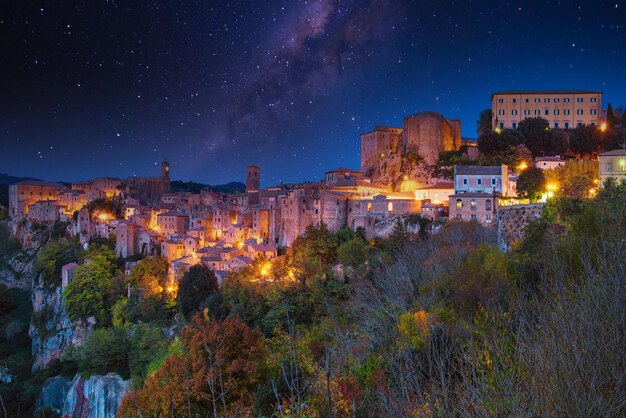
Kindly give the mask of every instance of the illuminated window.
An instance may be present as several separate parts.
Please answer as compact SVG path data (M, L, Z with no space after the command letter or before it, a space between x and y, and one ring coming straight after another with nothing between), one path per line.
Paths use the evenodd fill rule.
M457 199L456 202L456 208L458 209L462 209L463 207L463 203L461 199Z
M372 209L372 203L368 203L367 206L367 210L369 213Z
M389 212L393 211L393 204L394 203L390 202L388 204L388 211L391 211Z
M471 210L475 211L476 209L476 201L475 199L471 199L470 202Z
M485 219L486 223L490 223L491 221L491 214L486 214L486 215Z
M489 199L488 198L485 202L485 209L487 210L491 210L491 200Z

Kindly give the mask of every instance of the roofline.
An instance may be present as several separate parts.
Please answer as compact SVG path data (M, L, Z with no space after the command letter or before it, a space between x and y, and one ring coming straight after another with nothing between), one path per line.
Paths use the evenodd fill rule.
M535 94L604 94L600 91L586 90L504 90L502 91L493 92L491 96L493 100L494 95L512 95Z

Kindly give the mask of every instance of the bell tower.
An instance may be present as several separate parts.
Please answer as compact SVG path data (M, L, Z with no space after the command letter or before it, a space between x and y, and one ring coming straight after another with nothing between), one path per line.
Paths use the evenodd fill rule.
M260 188L260 168L251 164L250 166L247 166L246 187L246 193L252 193L259 192Z
M170 171L169 173L170 168L170 164L169 163L165 158L162 162L161 166L162 168L162 177L163 179L168 181L169 183L170 175Z

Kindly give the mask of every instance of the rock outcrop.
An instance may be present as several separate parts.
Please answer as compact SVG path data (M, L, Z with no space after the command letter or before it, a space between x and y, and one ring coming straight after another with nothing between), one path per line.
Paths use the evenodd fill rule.
M22 249L15 254L5 259L1 268L0 266L0 284L3 284L10 288L20 288L26 290L30 290L34 274L34 264L37 253L48 241L50 236L50 228L38 229L33 229L32 223L26 222L16 224L8 224L11 231L20 242Z
M29 331L29 335L32 341L33 371L44 369L55 359L60 359L69 346L80 346L85 342L94 326L96 320L81 321L74 322L70 319L62 299L62 290L60 286L51 287L46 286L41 276L33 284L32 293L33 315Z
M527 227L530 222L538 218L542 215L545 205L541 203L507 206L502 206L498 208L498 217L497 232L498 244L503 251L509 251L514 243L519 241L525 237Z
M108 374L105 376L91 375L87 380L77 375L72 381L66 396L61 415L62 417L73 418L112 418L116 417L117 411L125 394L130 390L130 381L126 381L116 374Z
M373 183L391 185L393 191L403 191L403 183L410 182L410 190L414 189L417 185L427 185L437 180L433 178L433 167L428 165L414 154L392 154L377 160L366 174L366 176L371 177Z
M48 410L60 415L71 384L70 380L62 376L56 376L46 380L41 389L39 397L36 404L36 409L39 411L44 410ZM35 416L44 416L42 414Z

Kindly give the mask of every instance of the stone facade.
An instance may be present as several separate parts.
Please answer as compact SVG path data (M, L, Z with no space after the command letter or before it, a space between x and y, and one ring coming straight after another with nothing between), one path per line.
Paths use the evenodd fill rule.
M365 172L379 159L391 154L396 154L398 150L398 145L402 139L402 128L382 126L376 126L373 131L362 134L360 143L361 155L361 171Z
M430 165L435 165L439 159L439 153L443 151L448 151L459 150L461 143L461 124L460 120L447 120L440 114L433 112L423 112L414 115L406 116L403 124L402 141L399 147L402 151L416 153L422 157Z

